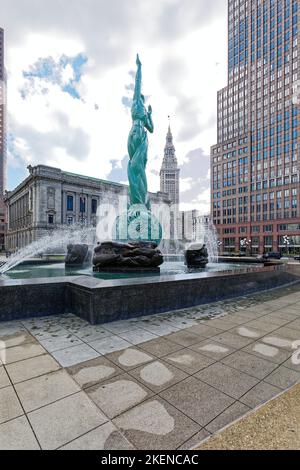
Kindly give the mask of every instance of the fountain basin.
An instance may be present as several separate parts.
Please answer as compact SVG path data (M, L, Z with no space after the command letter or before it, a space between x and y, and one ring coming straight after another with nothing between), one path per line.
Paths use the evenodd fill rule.
M165 312L194 306L219 300L231 298L256 292L294 283L300 281L299 276L284 265L257 268L253 267L234 272L209 272L133 278L104 280L89 276L78 276L13 280L0 280L0 321L50 315L58 315L68 312L72 313L88 321L92 324L96 324Z

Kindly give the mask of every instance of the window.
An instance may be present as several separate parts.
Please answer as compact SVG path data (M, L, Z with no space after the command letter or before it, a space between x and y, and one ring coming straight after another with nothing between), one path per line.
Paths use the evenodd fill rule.
M71 211L75 210L73 209L74 205L73 200L74 202L73 196L69 195L67 197L67 211Z
M80 197L80 213L85 213L86 211L86 198L84 197Z
M272 247L273 243L273 237L271 236L265 236L264 239L264 246L267 247Z
M97 209L98 203L97 199L92 199L92 203L90 204L92 204L91 211L92 209L92 214L96 214L97 213Z
M54 216L52 215L48 215L48 224L54 224Z

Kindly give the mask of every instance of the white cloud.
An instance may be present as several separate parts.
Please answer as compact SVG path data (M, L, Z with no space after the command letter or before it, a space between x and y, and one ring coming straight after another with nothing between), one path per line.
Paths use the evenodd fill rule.
M129 6L128 2L114 0L109 3L87 1L94 9L90 8L82 2L74 0L78 17L65 5L57 16L57 0L44 6L46 12L40 11L33 17L37 4L31 0L12 0L20 7L19 14L25 19L9 17L9 0L3 0L7 7L7 12L4 16L4 26L11 41L7 43L6 62L9 76L8 99L11 131L15 138L15 148L24 165L42 163L54 165L70 171L105 179L112 170L111 160L122 161L127 152L127 139L131 124L130 110L123 105L122 97L131 98L132 92L124 87L133 83L129 71L135 70L135 55L139 50L143 65L143 90L152 105L155 131L149 138L148 179L149 189L155 191L159 189L159 179L157 175L162 159L167 127L167 116L172 115L172 127L179 163L183 165L190 151L201 147L207 156L210 146L216 142L216 91L226 83L226 30L225 3L219 1L211 5L199 0L163 0L154 6L149 0ZM74 57L79 54L85 54L89 61L82 69L83 75L76 87L81 99L75 99L63 90L61 85L40 80L34 80L34 92L23 99L20 92L28 80L22 74L41 58L51 57L57 62L61 56ZM193 182L207 177L207 168L204 176L199 160L199 168L194 167L193 175L184 176L181 183L182 193L192 189ZM191 203L204 208L203 198L209 199L209 191L199 186L199 197L191 197ZM65 85L74 77L74 71L69 63L62 72L62 80Z

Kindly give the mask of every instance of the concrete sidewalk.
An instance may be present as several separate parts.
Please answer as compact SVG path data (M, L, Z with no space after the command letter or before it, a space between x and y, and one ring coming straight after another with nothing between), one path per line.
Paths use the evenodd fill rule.
M298 384L282 394L225 429L198 447L197 450L300 450L300 385Z
M300 339L300 286L291 286L233 300L218 302L180 311L94 326L71 314L0 323L0 442L0 449L141 449L190 449L263 403L279 395L300 380L300 367L292 362L293 342Z

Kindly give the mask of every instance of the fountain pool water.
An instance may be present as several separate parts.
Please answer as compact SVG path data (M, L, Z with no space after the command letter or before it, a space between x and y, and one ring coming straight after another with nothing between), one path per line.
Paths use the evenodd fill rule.
M47 277L62 276L68 275L73 272L69 267L66 272L63 264L59 265L55 264L47 267L44 262L41 266L34 267L30 266L23 267L27 260L37 257L41 254L52 252L66 254L68 244L79 244L84 243L94 247L97 241L95 227L73 226L62 226L54 231L48 233L38 240L21 249L15 254L11 256L5 264L0 267L0 276L6 275L13 278ZM189 243L185 243L180 240L162 240L160 247L165 259L164 263L161 267L161 275L176 274L186 273L189 270L183 265L185 249ZM209 263L207 270L217 271L222 270L222 266L217 264L218 260L217 235L216 231L213 225L204 221L204 217L197 225L197 231L194 235L191 241L206 244L209 257ZM113 275L100 273L97 277L109 279L119 277L137 277L145 275L149 275L149 273L125 275ZM75 274L81 274L92 275L92 269L88 268L79 272L75 270Z
M105 280L114 279L121 279L141 277L164 276L183 274L192 274L204 272L216 273L227 272L246 272L253 268L254 266L250 265L237 263L209 263L206 268L192 269L187 268L182 261L170 260L172 261L165 261L161 267L160 273L151 272L137 273L122 273L112 272L94 273L92 267L82 268L65 268L65 263L53 263L38 265L23 264L16 267L7 272L2 278L9 279L27 279L48 278L70 276L92 276L96 278ZM262 265L254 265L256 269L264 267L263 263Z
M84 243L92 246L96 245L96 236L94 227L84 227L80 226L62 227L23 248L10 258L0 269L0 273L2 279L30 279L72 276L91 276L101 279L114 279L172 275L183 274L192 274L204 272L233 272L249 270L249 266L245 263L241 264L237 263L218 263L217 242L217 236L216 231L213 225L207 223L203 220L197 227L197 232L193 238L194 241L206 244L209 256L209 263L205 268L191 269L184 265L184 251L187 245L181 241L177 240L163 240L160 247L164 255L165 260L160 269L160 273L147 272L129 273L106 272L94 273L91 266L84 268L66 268L64 262L47 263L43 260L32 263L32 259L41 254L52 252L66 254L68 244L75 244Z

